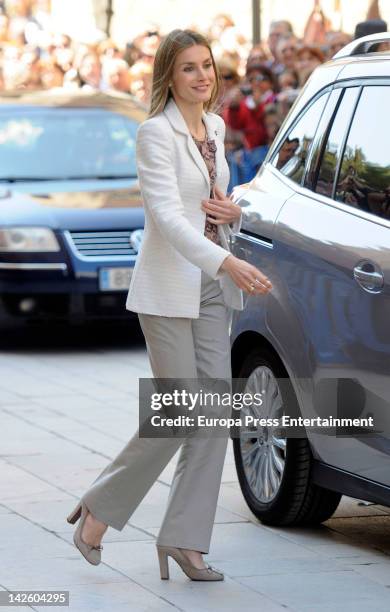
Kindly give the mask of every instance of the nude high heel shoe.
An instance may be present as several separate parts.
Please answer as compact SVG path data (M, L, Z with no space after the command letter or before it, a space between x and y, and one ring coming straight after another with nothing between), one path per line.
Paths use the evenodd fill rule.
M73 540L75 545L90 564L97 565L101 563L101 550L103 550L103 546L92 546L83 541L81 537L81 534L85 520L88 514L88 508L82 500L67 518L68 522L73 524L80 518L78 526L73 535Z
M210 565L206 564L206 568L200 569L195 567L185 555L180 548L166 546L156 545L159 561L161 579L169 580L169 575L168 556L170 556L176 561L183 571L191 580L200 581L219 581L224 580L224 574L211 567Z
M79 502L75 509L68 515L67 519L66 519L68 523L74 524L79 518L81 514L81 502Z

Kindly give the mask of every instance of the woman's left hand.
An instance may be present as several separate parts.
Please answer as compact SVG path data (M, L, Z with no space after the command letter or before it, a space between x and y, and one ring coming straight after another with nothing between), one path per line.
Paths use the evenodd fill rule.
M208 221L216 225L231 223L240 218L242 210L240 206L236 204L229 198L228 199L216 185L214 188L214 192L217 197L217 199L210 198L206 200L202 200L202 204L201 206L202 210L206 212L207 218Z

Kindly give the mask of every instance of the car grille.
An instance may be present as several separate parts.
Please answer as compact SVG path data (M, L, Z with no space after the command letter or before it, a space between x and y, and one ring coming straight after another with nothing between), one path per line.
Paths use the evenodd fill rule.
M71 231L70 234L72 240L78 252L84 256L90 257L95 256L122 256L135 255L137 251L130 245L129 239L132 231L87 231L77 232Z

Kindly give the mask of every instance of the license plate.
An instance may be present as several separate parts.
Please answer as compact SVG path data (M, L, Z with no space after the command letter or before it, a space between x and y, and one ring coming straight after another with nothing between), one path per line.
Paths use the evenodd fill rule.
M127 268L114 267L110 268L101 268L99 271L99 287L101 291L111 291L128 290L129 288L133 268Z

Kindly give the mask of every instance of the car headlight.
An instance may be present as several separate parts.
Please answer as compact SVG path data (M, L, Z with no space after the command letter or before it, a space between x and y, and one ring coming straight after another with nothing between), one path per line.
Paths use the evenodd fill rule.
M0 229L0 251L23 252L56 252L60 250L60 246L54 233L51 229L38 227L10 227L12 228Z

